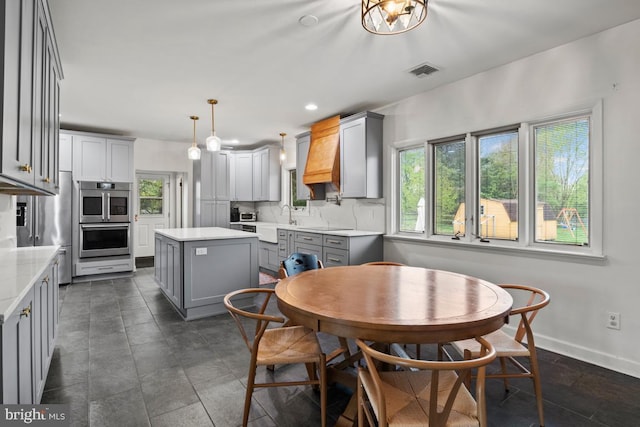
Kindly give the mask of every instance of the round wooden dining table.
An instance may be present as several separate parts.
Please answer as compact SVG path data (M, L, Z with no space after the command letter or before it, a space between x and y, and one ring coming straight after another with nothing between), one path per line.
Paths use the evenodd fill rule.
M296 324L337 336L390 343L434 343L447 342L485 335L502 327L507 321L513 302L510 294L498 286L477 278L453 272L405 266L375 265L359 265L310 270L281 280L275 287L279 310Z
M477 278L453 272L405 266L385 265L360 265L309 270L281 280L275 287L279 310L295 324L344 338L358 338L379 343L413 343L420 344L449 342L488 334L502 327L507 321L513 302L511 295L497 285ZM355 377L344 370L356 355L345 355L345 362L330 366L327 371L330 380L339 382L351 388L355 388ZM341 427L356 425L357 401L354 394L342 415L338 418L336 426Z

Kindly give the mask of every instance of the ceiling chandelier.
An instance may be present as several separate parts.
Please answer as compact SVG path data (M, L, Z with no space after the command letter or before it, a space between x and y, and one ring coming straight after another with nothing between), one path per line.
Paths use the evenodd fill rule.
M408 31L416 27L424 21L427 15L427 8L428 0L362 0L362 25L368 31L374 34L396 34Z
M201 152L200 148L197 147L196 142L196 121L200 118L197 116L190 116L190 119L193 120L193 140L192 145L188 150L188 158L191 160L199 160L201 156Z
M208 99L207 101L211 106L211 134L206 140L206 147L207 151L219 151L221 148L221 142L222 142L220 138L216 136L214 124L214 106L219 102L215 99Z

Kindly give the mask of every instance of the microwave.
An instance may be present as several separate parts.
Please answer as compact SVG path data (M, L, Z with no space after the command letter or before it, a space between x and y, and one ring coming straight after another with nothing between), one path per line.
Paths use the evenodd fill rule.
M239 221L242 222L256 222L257 220L257 212L240 212L239 217Z

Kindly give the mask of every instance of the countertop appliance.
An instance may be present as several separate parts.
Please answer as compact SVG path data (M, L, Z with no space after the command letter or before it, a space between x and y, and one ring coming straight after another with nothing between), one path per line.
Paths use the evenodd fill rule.
M239 208L237 207L231 207L230 212L230 222L239 222L240 220L240 215Z
M17 247L60 245L60 261L59 265L60 283L70 283L72 275L72 200L73 188L71 172L64 171L59 173L59 194L55 196L17 196L17 202L16 223Z
M243 211L245 212L240 212L239 222L256 222L257 220L257 212L253 211L254 212L248 211Z

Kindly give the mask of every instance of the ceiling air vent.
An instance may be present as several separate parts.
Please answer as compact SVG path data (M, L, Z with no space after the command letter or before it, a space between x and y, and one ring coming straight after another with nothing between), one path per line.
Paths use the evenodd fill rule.
M420 78L431 74L439 70L436 68L427 64L422 64L411 70L410 69L410 73L414 74L415 76Z

